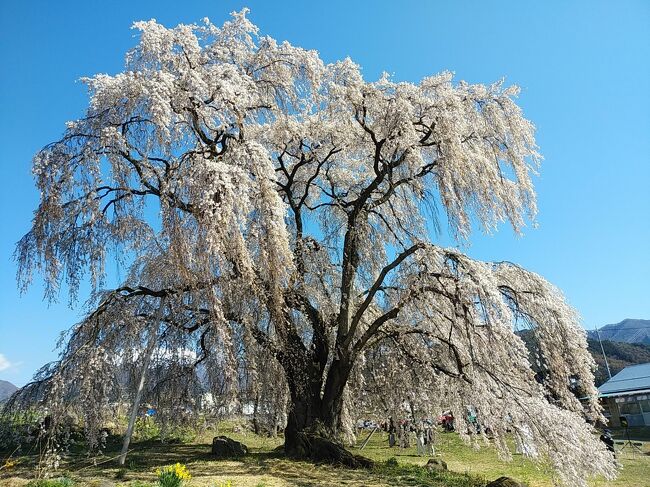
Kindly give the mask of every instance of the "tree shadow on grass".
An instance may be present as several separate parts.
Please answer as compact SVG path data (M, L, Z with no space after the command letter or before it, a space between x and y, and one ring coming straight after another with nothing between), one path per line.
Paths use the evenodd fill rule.
M180 463L186 464L194 479L200 481L204 480L213 483L218 476L219 481L232 480L234 485L238 485L238 478L247 477L265 477L280 480L290 485L303 486L349 485L354 486L369 485L369 471L365 470L356 470L287 459L281 452L256 451L253 449L246 457L225 459L218 459L210 455L210 444L181 444L167 445L156 442L143 442L134 445L127 458L125 471L117 463L118 450L105 451L104 459L72 458L64 468L74 476L86 480L99 478L128 480L155 481L157 469L171 464ZM370 481L371 485L382 485L378 478Z
M378 468L371 470L361 469L357 470L329 465L320 465L305 461L299 461L286 458L282 452L251 448L249 455L240 458L218 459L210 454L211 445L207 443L185 444L165 444L158 441L135 442L128 455L125 467L120 467L117 461L120 451L119 445L109 444L101 457L90 457L80 451L65 458L61 470L85 484L107 481L113 483L135 481L155 483L158 469L176 463L186 464L197 485L219 485L229 479L235 485L293 485L301 487L343 485L357 487L363 486L416 485L442 486L453 485L477 485L468 483L448 483L445 479L428 476L424 477L421 469L412 465L390 469L383 468L383 462L378 463ZM13 474L25 478L33 477L33 473L26 468L22 468ZM32 465L37 463L38 459L35 455L31 460Z

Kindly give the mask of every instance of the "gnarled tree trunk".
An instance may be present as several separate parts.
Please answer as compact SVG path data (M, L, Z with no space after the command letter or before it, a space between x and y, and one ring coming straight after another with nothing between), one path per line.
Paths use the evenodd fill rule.
M310 459L314 461L340 464L355 468L371 466L372 462L365 458L351 453L344 448L339 440L339 434L343 401L343 392L352 366L348 360L334 360L331 365L323 385L322 373L316 364L312 367L303 367L297 375L291 368L286 369L291 398L291 407L285 432L285 453L293 457Z

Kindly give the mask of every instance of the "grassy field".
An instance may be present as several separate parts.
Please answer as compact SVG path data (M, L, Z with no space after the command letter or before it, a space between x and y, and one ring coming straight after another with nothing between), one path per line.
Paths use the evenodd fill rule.
M479 487L500 476L505 475L526 483L531 487L552 487L552 472L543 466L536 465L518 455L510 462L501 461L493 449L485 448L477 451L467 446L454 433L440 433L436 445L436 457L446 461L449 467L449 473L431 474L421 467L428 459L416 455L414 447L408 449L388 448L386 434L376 432L362 451L354 450L376 461L378 466L372 470L355 470L288 460L272 450L281 444L281 439L263 438L247 432L235 432L229 427L217 432L208 432L190 444L162 444L157 441L135 443L127 461L128 469L120 469L113 458L119 453L118 442L109 445L104 458L91 460L81 454L69 456L61 467L61 474L73 479L76 485L86 485L100 487L120 486L141 487L154 485L158 468L178 462L186 463L193 477L189 486L221 487L332 486L388 486ZM650 442L642 442L643 454L634 453L627 448L618 456L623 466L620 477L612 483L597 478L592 481L593 487L650 487ZM225 434L248 445L252 454L241 460L213 460L209 454L211 437L217 434ZM0 485L10 487L25 486L33 475L36 456L25 456L18 459L19 463L10 470L0 472ZM397 458L397 466L388 466L385 461L392 457ZM366 436L360 435L359 445ZM0 454L0 461L7 455Z

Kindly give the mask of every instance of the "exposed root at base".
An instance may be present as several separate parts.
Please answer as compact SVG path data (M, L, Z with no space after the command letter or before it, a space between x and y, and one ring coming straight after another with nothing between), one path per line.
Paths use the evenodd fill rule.
M308 459L314 462L346 466L353 469L362 468L371 468L375 462L365 457L352 454L341 445L329 439L316 435L302 432L297 435L296 444L292 446L289 450L285 449L287 456L298 459Z

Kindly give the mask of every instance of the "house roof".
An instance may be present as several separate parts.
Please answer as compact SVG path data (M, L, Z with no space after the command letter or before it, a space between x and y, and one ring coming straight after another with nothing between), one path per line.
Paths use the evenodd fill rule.
M632 393L636 393L647 392L650 388L650 363L645 363L626 367L598 388L601 397L621 395L626 395Z

